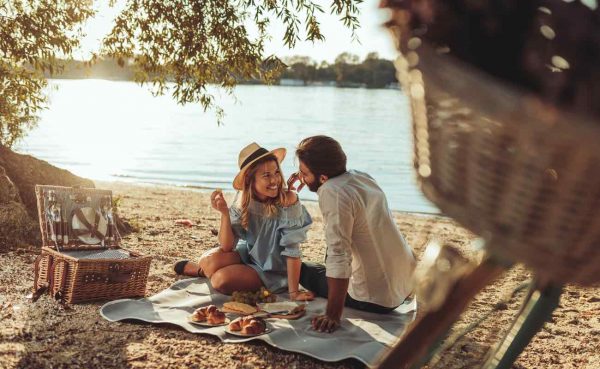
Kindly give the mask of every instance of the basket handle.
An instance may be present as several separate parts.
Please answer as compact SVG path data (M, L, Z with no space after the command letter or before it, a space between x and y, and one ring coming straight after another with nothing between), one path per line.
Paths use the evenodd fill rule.
M36 258L34 264L34 280L32 298L32 302L37 301L42 294L47 290L49 286L48 279L48 274L46 279L42 284L40 281L40 266L42 259L47 258L48 262L47 266L48 268L51 261L51 256L45 256L40 254Z
M108 277L109 282L117 283L121 283L126 282L130 280L133 274L132 270L128 269L121 270L120 264L116 263L109 264Z
M63 260L60 260L51 264L51 268L49 268L49 275L51 275L50 289L50 293L53 298L57 300L65 301L65 287L67 278L69 263ZM59 265L59 264L63 266L61 272L57 282L54 277L55 270Z

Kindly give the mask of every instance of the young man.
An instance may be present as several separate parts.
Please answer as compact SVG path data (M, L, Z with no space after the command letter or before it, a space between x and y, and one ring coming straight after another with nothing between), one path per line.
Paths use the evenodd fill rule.
M296 151L299 162L299 172L292 175L288 181L288 187L295 190L295 183L299 181L298 192L306 185L312 192L317 192L325 226L325 234L327 246L325 264L303 263L301 269L300 283L317 295L328 299L326 314L315 317L312 321L313 328L322 332L331 332L339 327L344 306L377 313L389 313L399 306L413 290L413 273L416 263L414 254L397 228L384 193L372 177L365 173L346 169L346 155L337 141L327 136L312 136L301 141Z

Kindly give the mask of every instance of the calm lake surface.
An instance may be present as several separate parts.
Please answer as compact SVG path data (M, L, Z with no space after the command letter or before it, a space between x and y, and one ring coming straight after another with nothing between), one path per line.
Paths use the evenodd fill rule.
M43 112L38 126L17 147L17 151L30 154L84 177L100 180L110 180L233 190L230 183L237 172L237 157L241 148L253 141L269 149L284 147L288 149L288 155L282 166L286 177L298 168L293 151L302 138L319 134L329 135L339 140L348 156L348 168L365 171L375 178L386 193L391 207L395 210L416 212L437 213L437 208L425 199L415 183L412 165L412 138L407 98L398 90L345 89L330 87L239 86L236 91L237 101L224 94L215 96L226 114L223 125L218 126L214 112L204 112L199 105L180 106L169 96L153 97L147 88L133 83L96 80L54 80L48 92L50 100L49 109ZM317 196L306 189L299 194L302 199L315 200Z

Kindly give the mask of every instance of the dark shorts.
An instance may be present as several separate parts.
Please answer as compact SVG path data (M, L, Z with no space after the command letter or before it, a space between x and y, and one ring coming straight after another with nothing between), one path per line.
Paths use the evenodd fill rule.
M320 264L315 263L303 262L301 267L300 284L305 288L311 291L320 297L327 298L328 296L328 286L325 266ZM353 299L348 293L345 300L345 306L356 309L374 313L385 314L389 313L395 310L398 307L386 307L376 304Z

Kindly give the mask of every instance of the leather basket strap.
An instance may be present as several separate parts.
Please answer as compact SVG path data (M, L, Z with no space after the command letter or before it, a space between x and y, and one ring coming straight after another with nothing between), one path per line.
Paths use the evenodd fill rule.
M77 216L78 220L86 227L88 231L82 230L72 230L73 233L78 236L89 233L91 234L91 236L99 239L103 239L105 237L98 230L100 218L99 214L95 211L94 213L95 217L93 226L89 223L80 208L76 208L78 209L73 210L74 215Z
M32 297L32 302L36 302L47 289L49 291L49 282L50 271L49 271L52 260L52 255L44 255L42 254L37 256L34 265L34 281ZM44 281L40 281L42 272L41 267L41 262L45 259L47 260L46 269L46 277Z
M33 284L34 291L37 291L39 287L40 268L40 264L43 257L41 254L36 257L34 264L34 286Z
M65 289L67 278L69 265L67 261L62 260L57 263L62 265L62 270L60 275L60 279L58 285L58 290L54 293L54 297L64 302L65 298Z
M55 286L55 279L54 275L55 271L55 264L52 257L49 258L49 259L47 275L48 275L48 291L51 296L54 296Z

